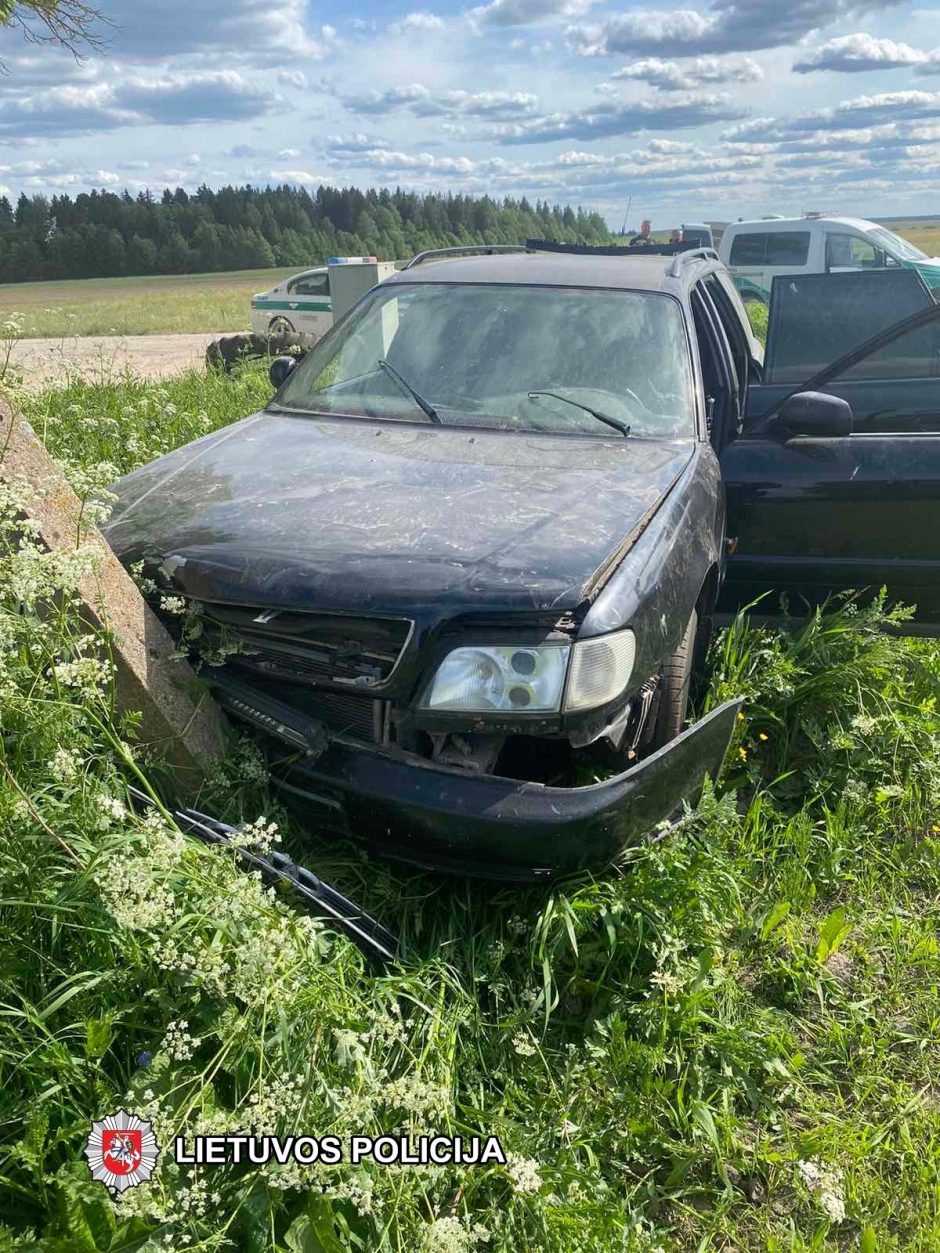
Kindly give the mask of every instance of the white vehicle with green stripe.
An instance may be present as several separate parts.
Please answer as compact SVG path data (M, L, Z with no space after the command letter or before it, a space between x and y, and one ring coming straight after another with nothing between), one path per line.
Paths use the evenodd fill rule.
M724 231L719 247L720 258L730 270L745 302L768 303L773 278L779 275L798 275L859 270L904 268L916 270L936 298L940 300L940 258L931 258L908 241L875 222L854 217L773 218L731 223Z
M312 343L322 337L333 325L333 312L329 266L307 270L284 280L268 291L255 295L251 302L251 328L255 335L273 337L296 334Z

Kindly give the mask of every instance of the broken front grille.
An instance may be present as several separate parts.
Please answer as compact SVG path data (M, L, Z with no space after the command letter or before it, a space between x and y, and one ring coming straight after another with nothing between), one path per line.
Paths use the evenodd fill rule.
M214 604L201 605L205 631L199 646L218 647L237 640L240 649L233 658L242 669L273 678L314 686L322 683L342 684L361 689L380 687L390 679L409 637L413 623L404 619L337 615Z

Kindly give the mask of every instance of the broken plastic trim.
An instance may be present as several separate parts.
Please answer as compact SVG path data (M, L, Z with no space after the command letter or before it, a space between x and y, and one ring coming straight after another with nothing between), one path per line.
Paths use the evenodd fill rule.
M243 869L258 871L267 882L289 883L309 905L313 905L355 944L366 957L378 964L385 965L397 959L399 940L395 934L305 867L299 865L280 852L261 855L235 843L233 838L239 834L236 828L193 809L187 808L170 813L181 830L209 845L219 845L231 848ZM129 790L135 801L143 807L155 808L154 801L132 785Z
M330 736L325 724L247 684L227 674L217 673L206 677L211 689L222 707L270 735L314 758L323 754L329 746Z

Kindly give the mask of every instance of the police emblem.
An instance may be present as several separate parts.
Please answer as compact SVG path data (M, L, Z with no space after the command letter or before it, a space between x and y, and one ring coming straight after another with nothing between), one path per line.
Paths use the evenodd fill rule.
M119 1193L148 1180L153 1172L160 1151L153 1133L151 1122L119 1109L116 1113L93 1123L84 1151L93 1177Z

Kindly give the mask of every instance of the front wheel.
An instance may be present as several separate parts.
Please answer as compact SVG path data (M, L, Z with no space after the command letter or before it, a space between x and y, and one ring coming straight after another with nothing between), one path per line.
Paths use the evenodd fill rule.
M664 662L660 679L659 702L650 747L655 750L667 744L684 730L688 712L689 694L693 671L696 638L698 630L698 610L693 610L679 648Z
M285 317L278 316L272 319L268 327L268 333L269 337L274 338L294 333L294 328L291 322Z

